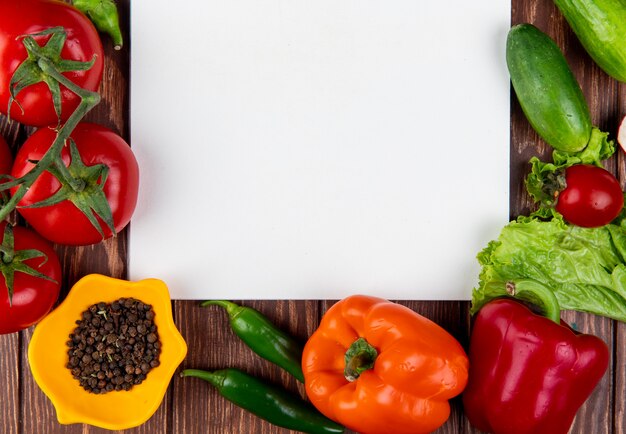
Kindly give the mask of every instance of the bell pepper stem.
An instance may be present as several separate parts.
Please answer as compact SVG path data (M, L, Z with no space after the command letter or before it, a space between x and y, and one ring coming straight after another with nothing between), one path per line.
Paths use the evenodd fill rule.
M541 308L543 315L560 325L560 306L557 298L553 291L544 285L534 280L528 279L524 279L514 282L507 282L506 286L506 290L509 295L515 298L527 301Z
M345 355L345 362L344 377L350 382L356 381L363 372L374 367L374 364L378 354L377 350L363 338L359 338L350 346Z

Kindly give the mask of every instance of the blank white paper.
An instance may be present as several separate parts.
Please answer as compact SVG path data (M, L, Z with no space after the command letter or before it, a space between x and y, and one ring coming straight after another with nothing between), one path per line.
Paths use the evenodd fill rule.
M141 167L140 201L131 224L129 246L130 279L156 277L166 281L174 299L336 299L361 292L391 299L467 300L478 280L477 254L509 219L509 81L504 58L505 38L510 25L510 2L492 0L427 2L418 0L188 0L175 5L165 0L136 0L131 4L131 144Z

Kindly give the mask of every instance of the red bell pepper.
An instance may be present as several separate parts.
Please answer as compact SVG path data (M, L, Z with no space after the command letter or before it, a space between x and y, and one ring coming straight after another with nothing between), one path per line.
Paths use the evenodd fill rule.
M465 412L471 424L482 431L499 434L534 434L538 433L565 434L569 431L575 415L603 376L608 366L609 353L606 344L595 336L577 333L559 319L558 308L556 316L559 323L531 311L526 305L511 299L497 299L488 303L477 313L471 337L469 350L470 366L468 385L463 395Z

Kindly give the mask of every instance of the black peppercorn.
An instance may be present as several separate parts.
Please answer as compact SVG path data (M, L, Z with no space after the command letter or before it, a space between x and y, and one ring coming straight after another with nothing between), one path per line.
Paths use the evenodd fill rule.
M67 340L68 354L67 367L83 388L90 392L98 394L114 391L130 390L132 386L142 383L152 368L159 366L160 344L156 325L154 321L154 312L151 306L133 298L123 298L109 303L100 302L91 306L81 314L81 319L76 322L77 326Z

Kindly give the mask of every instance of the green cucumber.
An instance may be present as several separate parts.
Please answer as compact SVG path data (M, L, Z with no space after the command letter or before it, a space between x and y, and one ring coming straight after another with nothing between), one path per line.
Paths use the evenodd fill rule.
M626 82L626 0L553 0L587 52L598 65L602 69L609 75L622 82Z
M513 26L508 33L506 49L506 60L512 84L522 109L533 128L547 143L557 150L570 153L582 151L587 145L591 136L592 126L589 108L580 87L560 49L550 37L532 25L526 23Z

